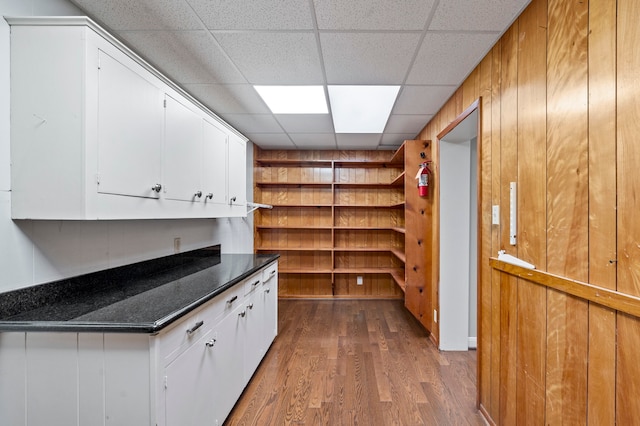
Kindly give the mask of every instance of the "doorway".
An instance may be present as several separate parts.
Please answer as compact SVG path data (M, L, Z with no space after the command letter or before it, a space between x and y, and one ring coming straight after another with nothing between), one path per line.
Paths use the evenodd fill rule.
M477 106L460 121L439 137L440 220L439 231L440 270L439 291L440 331L439 346L440 350L457 351L464 351L477 346L477 298L478 278L477 274L478 244L478 146L477 142L478 130L478 110Z

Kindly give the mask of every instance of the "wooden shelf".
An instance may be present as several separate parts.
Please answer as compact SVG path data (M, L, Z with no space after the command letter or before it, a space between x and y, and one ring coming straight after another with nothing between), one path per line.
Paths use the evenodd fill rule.
M282 150L268 152L255 147L255 200L273 205L273 210L261 211L255 216L256 252L281 252L282 297L349 297L366 295L378 297L401 297L404 286L404 219L404 155L387 151L360 151L354 154L336 150L310 153L293 153ZM355 288L351 274L369 275L362 287ZM298 160L289 158L297 155L323 158L323 160ZM300 200L321 200L323 204L300 203ZM359 224L363 226L340 226L336 224ZM304 191L314 192L308 197L302 196ZM313 223L331 224L319 227ZM267 155L280 158L264 159ZM297 224L278 226L288 222ZM309 247L315 244L325 247ZM381 269L378 265L390 266ZM359 158L354 160L345 157Z
M331 274L334 270L330 269L306 268L279 268L278 273L287 274Z
M263 159L259 158L255 160L257 164L264 165L287 166L294 167L315 167L332 168L333 164L333 160L303 160L281 159Z
M406 263L406 256L404 252L405 251L400 251L399 249L395 248L391 248L391 252L400 260L404 263Z
M339 160L334 162L335 168L372 168L376 167L381 168L403 168L403 165L398 163L393 163L389 161L371 161L349 160Z
M290 226L268 225L256 225L256 229L268 229L291 230L304 230L308 229L313 230L331 230L335 227L327 226L316 226L312 225L308 226Z
M282 207L287 208L291 207L296 208L304 207L308 208L313 207L321 208L324 207L328 207L329 208L333 206L332 204L306 204L300 203L296 204L292 203L281 203L279 204L271 204L273 208L277 208Z
M333 228L336 230L395 230L395 228L391 227L377 227L357 226L345 226L339 227L337 226Z
M395 152L391 159L391 163L396 164L396 162L400 166L404 168L405 145L404 143L403 143Z
M405 172L403 171L397 178L392 181L391 185L394 186L404 186L405 180Z
M331 188L332 184L331 182L274 182L260 181L256 182L256 186L262 187L269 186L283 186L304 187L324 187Z
M404 202L399 203L389 204L383 205L361 204L334 204L335 207L340 208L369 208L373 209L380 208L395 208L404 207Z
M335 182L334 185L339 188L389 188L394 186L393 183L359 183L339 182Z
M330 252L334 249L330 247L258 247L254 250L259 251L267 251L271 252L286 251L326 251Z

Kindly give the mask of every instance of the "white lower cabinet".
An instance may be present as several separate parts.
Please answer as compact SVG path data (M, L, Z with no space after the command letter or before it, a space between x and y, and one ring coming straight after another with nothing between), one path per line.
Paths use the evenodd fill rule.
M259 271L190 313L156 335L125 333L0 332L0 425L35 426L60 424L81 426L134 425L165 426L222 425L254 373L277 333L277 274L266 280L272 270L278 270L276 261Z

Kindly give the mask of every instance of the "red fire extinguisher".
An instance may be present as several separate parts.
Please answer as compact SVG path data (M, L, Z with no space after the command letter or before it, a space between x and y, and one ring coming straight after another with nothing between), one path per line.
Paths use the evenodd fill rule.
M428 162L423 162L420 166L419 170L415 178L418 180L418 188L419 196L423 197L427 197L428 195L429 176L431 172L428 166Z

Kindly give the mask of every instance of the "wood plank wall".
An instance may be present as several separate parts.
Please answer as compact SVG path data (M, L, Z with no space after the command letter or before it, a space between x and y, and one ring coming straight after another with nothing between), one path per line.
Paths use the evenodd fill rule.
M589 424L596 425L635 424L640 415L637 397L640 387L640 363L636 360L640 342L640 319L490 268L489 259L502 249L536 265L540 270L636 296L640 295L640 222L636 219L640 208L640 145L636 140L640 130L640 50L640 3L636 0L533 0L444 106L417 137L432 141L433 159L439 158L438 134L471 104L480 98L480 177L479 366L479 400L481 409L494 424ZM434 166L435 194L430 207L433 219L431 268L425 279L425 289L438 301L438 162ZM518 182L517 246L509 246L509 182ZM501 205L500 225L491 225L491 205Z

